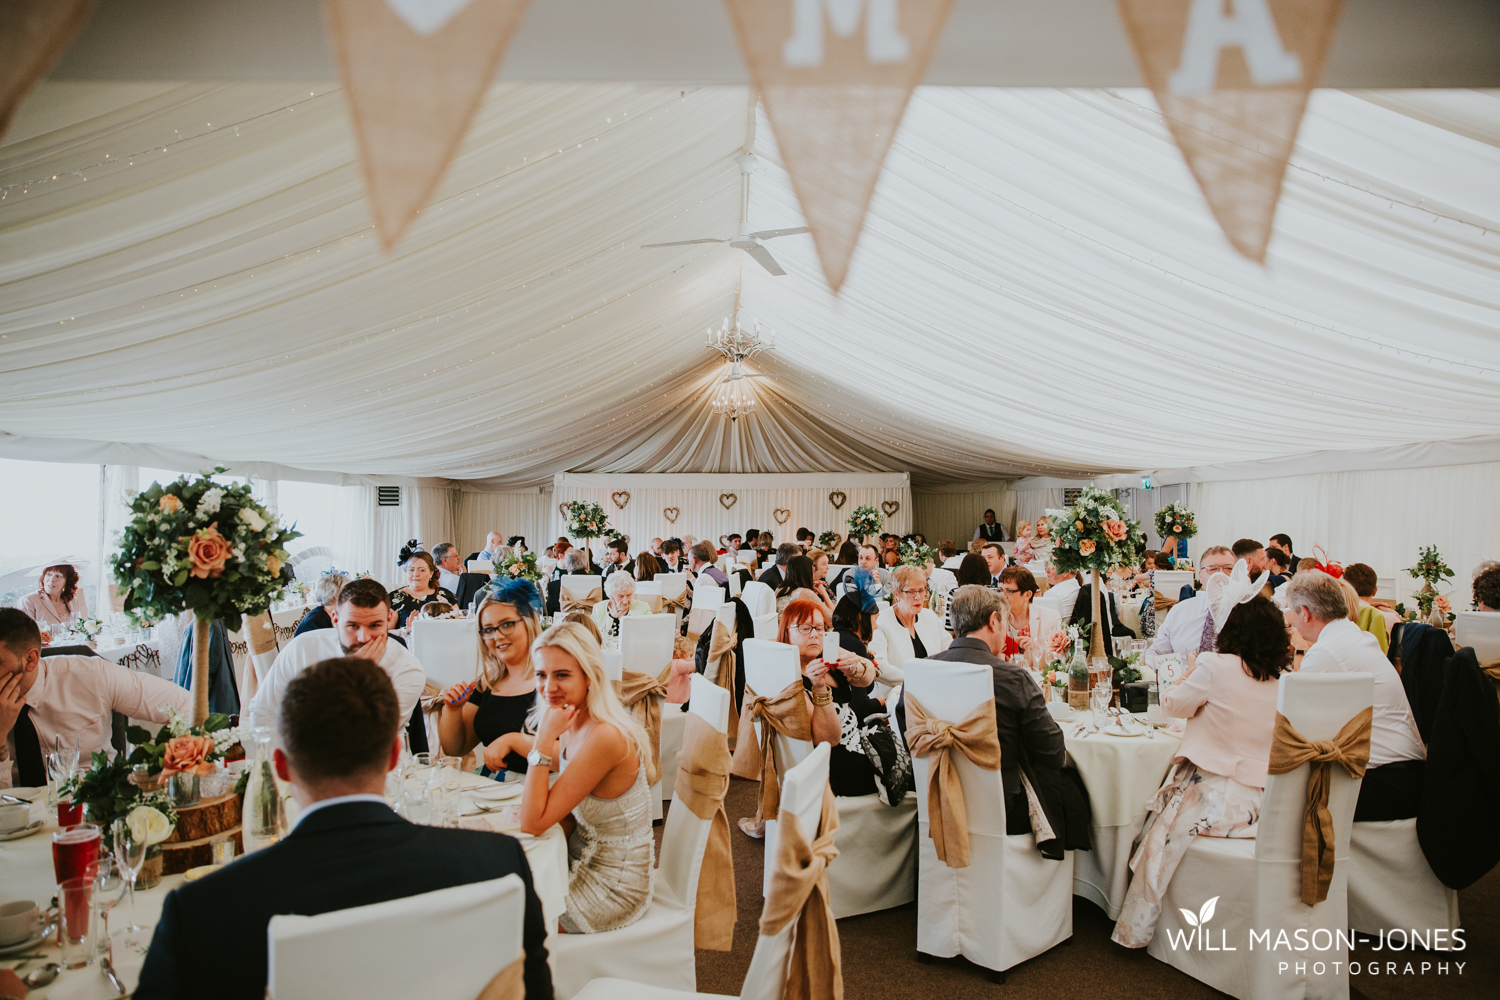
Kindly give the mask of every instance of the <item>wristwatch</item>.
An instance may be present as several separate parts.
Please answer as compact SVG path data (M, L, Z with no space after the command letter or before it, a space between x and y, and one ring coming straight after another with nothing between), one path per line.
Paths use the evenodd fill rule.
M553 765L553 759L534 748L527 754L527 759L529 767L535 767L539 766L549 768Z

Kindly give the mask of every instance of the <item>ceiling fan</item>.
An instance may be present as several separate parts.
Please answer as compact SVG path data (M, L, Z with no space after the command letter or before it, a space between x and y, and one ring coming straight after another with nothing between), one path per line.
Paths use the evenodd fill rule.
M657 248L696 244L724 243L746 252L773 276L784 276L786 272L760 241L783 236L806 233L810 231L808 227L785 228L759 231L753 231L745 220L748 214L749 177L758 166L758 158L749 154L735 156L742 175L742 220L734 237L729 239L701 239L646 245L641 248Z

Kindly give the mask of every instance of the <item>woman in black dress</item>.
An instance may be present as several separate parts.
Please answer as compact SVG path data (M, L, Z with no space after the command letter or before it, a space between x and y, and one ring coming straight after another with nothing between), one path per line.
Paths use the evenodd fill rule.
M412 614L428 603L441 602L456 606L458 601L455 595L438 585L439 578L436 565L430 554L413 548L414 542L401 551L401 564L406 573L408 583L405 587L389 592L391 606L398 616L397 627L406 627Z
M529 580L495 580L483 594L476 614L478 631L480 665L477 680L456 684L442 693L443 705L438 723L442 753L461 757L480 743L485 744L484 763L486 770L501 778L507 772L525 773L537 702L535 675L530 656L531 644L540 632L541 595Z

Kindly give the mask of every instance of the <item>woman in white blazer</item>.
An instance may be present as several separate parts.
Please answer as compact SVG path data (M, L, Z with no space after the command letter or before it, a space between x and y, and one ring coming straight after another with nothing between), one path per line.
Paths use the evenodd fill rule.
M1024 664L1033 669L1039 669L1046 661L1052 636L1061 630L1061 614L1056 608L1037 604L1034 600L1039 588L1033 574L1026 567L1012 566L1003 570L999 576L1001 594L1006 599L1008 610L1005 641L1002 658Z
M892 606L877 618L877 630L885 641L885 655L877 658L878 682L891 686L904 682L904 665L909 661L924 658L947 648L953 639L943 627L942 619L925 605L929 593L925 574L920 567L902 565L894 570L892 576Z

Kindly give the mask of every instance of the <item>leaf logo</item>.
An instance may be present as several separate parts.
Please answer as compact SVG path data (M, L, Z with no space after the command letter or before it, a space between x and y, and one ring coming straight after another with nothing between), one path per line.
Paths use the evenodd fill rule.
M1197 914L1185 908L1179 908L1181 913L1190 926L1199 927L1207 923L1213 917L1219 896L1214 896L1204 903Z

